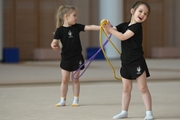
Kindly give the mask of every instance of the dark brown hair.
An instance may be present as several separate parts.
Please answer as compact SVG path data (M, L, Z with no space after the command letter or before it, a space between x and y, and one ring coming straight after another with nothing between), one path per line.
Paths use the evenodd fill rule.
M139 6L140 5L144 4L148 9L148 16L149 16L151 9L148 3L147 3L143 1L137 1L132 7L135 11Z

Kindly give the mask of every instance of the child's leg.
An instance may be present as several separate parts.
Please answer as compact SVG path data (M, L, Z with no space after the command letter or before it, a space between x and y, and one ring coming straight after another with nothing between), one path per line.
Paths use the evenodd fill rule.
M127 80L129 79L122 78L123 87L122 100L122 110L124 110L128 111L130 101L131 97L132 85L132 80Z
M146 109L146 115L145 120L153 120L152 108L152 104L151 95L148 88L146 78L146 73L145 71L142 75L137 78L138 87L142 95L143 101L145 105Z
M80 83L78 78L80 73L80 71L78 72L74 75L74 78L72 78L73 90L74 97L72 105L74 107L80 105L78 104L79 100L80 87Z
M113 119L117 119L126 118L128 117L128 111L127 113L128 110L131 97L132 85L132 80L127 80L129 79L122 78L123 86L122 101L122 111L118 114L113 117Z
M67 91L68 93L68 85L70 78L70 72L62 69L62 76L61 89L60 87L61 93L61 97L60 102L55 105L56 107L65 106Z

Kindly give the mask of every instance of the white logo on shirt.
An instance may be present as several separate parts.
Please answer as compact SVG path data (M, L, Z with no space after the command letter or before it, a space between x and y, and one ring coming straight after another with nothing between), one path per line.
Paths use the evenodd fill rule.
M69 38L70 38L74 37L72 35L72 33L69 29L68 36L69 34Z

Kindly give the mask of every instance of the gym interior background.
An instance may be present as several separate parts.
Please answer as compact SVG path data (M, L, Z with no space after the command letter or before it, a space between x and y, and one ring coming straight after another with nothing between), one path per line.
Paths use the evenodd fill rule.
M55 30L55 14L57 9L60 5L69 4L74 5L78 10L78 22L85 24L100 24L99 13L99 0L36 0L1 0L0 4L1 6L0 22L1 24L0 31L1 35L0 42L0 60L3 60L3 50L7 48L18 48L19 56L19 61L34 60L36 50L47 50L51 49L50 44L53 38L53 33ZM144 29L144 38L143 45L145 53L146 58L172 58L180 57L180 55L178 52L180 49L180 36L179 32L180 26L179 22L180 20L180 14L177 12L180 11L180 0L143 0L150 4L151 8L151 12L149 17L145 23L143 23ZM81 35L83 50L83 55L87 56L86 49L89 47L99 47L99 32L86 32ZM130 9L133 4L136 0L123 0L123 21L130 21Z

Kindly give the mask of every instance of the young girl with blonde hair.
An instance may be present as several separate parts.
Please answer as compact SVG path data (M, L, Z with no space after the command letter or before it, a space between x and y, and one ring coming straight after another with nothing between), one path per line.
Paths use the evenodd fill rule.
M62 76L61 86L60 90L61 96L59 103L55 104L56 107L65 106L66 104L66 97L68 90L68 84L71 78L71 73L72 71L72 75L84 62L84 59L82 53L82 48L80 39L80 35L79 35L81 31L96 30L96 31L100 30L100 26L94 25L85 25L77 23L77 11L75 7L68 5L63 5L58 8L56 15L56 29L53 41L52 40L51 46L53 50L57 50L61 47L61 60L60 64ZM73 98L72 106L77 106L79 105L78 100L79 102L80 84L79 79L73 79L72 77L72 83L74 99ZM75 74L74 78L78 78L80 71L79 71ZM83 67L85 66L81 67L81 70L85 68Z

